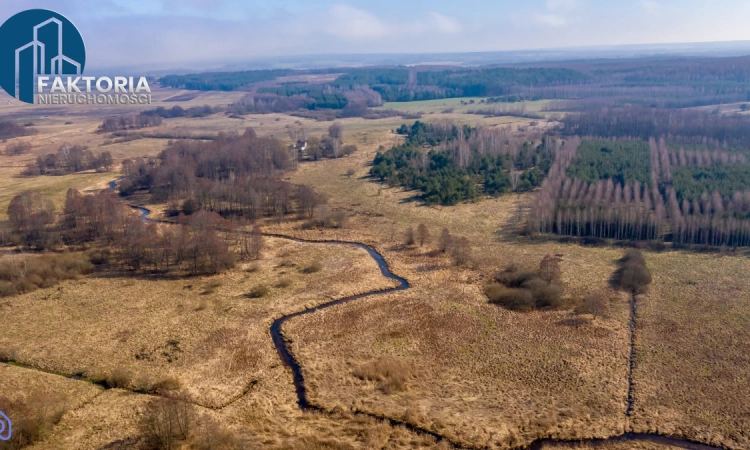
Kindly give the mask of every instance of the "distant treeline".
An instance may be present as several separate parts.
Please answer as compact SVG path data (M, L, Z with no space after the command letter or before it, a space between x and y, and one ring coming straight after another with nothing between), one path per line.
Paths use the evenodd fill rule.
M411 101L474 96L493 96L495 101L508 102L545 99L566 101L554 107L566 110L580 110L595 107L632 105L663 108L680 108L746 101L750 101L750 57L732 58L648 58L612 61L585 61L569 63L539 63L532 67L505 67L453 68L446 69L394 67L344 68L316 70L272 70L168 76L161 79L164 86L203 90L233 90L247 87L253 83L262 82L261 92L290 97L301 96L310 98L319 107L343 108L345 104L342 99L330 98L331 92L344 92L351 89L366 88L378 94L382 101ZM313 86L305 82L274 83L277 77L294 75L341 74L333 81Z
M179 106L175 106L168 109L161 106L154 109L142 112L141 114L147 116L158 116L164 118L181 118L179 117L196 118L205 117L214 113L219 112L224 108L213 108L207 105L201 106L191 107L186 109Z
M139 113L141 114L123 117L112 117L106 118L97 130L102 133L119 131L145 128L147 127L160 126L163 122L160 116L153 114Z
M637 107L597 109L579 114L567 114L563 120L562 132L567 135L596 136L611 138L636 138L644 140L665 136L668 142L685 145L697 145L726 148L733 147L750 149L750 116L735 114L714 114L706 111L658 109Z
M307 83L288 83L275 87L260 87L258 94L274 94L281 97L301 97L310 99L308 109L325 108L342 109L352 100L350 93L365 90L370 91L365 100L371 107L386 101L409 101L474 96L503 95L515 93L519 86L549 86L585 83L590 77L573 70L540 68L527 69L501 68L459 69L437 71L415 72L411 69L400 67L389 68L354 68L299 71L276 70L272 71L254 71L227 73L212 73L178 76L169 76L162 78L162 84L171 87L204 90L234 90L260 81L273 81L276 77L297 74L315 74L343 72L335 81L318 85L311 85Z
M277 77L290 75L295 72L294 70L259 70L236 72L210 72L197 74L181 75L169 75L162 77L159 81L161 85L166 87L205 91L232 91L255 82L275 80Z
M407 135L406 142L385 152L377 152L370 175L382 181L420 191L422 199L428 204L452 205L464 201L471 201L483 194L498 195L507 192L521 192L528 191L541 184L550 166L559 142L553 139L545 139L541 144L523 140L512 134L510 128L472 128L447 122L427 124L417 121L410 127L403 124L396 132Z

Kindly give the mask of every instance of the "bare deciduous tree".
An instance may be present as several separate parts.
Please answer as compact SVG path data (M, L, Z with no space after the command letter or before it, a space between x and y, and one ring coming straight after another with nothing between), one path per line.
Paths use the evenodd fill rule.
M420 247L424 246L427 243L429 243L430 237L429 231L425 224L420 224L417 229L417 231Z

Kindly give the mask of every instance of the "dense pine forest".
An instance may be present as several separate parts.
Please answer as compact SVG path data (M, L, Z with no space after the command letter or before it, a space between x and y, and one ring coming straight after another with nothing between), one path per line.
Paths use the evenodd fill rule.
M509 128L492 128L460 126L447 122L428 124L417 121L410 127L403 125L396 131L407 136L403 144L376 155L370 175L378 180L421 192L420 196L426 204L452 205L464 201L472 201L483 195L497 195L507 192L522 192L529 191L540 185L552 163L557 141L552 139L536 141L524 140L514 136Z

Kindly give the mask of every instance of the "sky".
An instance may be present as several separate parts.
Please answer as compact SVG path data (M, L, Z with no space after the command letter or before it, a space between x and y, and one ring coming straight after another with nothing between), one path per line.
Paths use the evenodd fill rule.
M62 13L80 29L86 43L88 66L98 68L126 66L141 66L154 68L191 67L229 61L244 61L263 57L326 54L481 52L612 45L750 40L750 2L745 0L376 0L24 0L1 0L0 5L0 22L25 9L44 8Z

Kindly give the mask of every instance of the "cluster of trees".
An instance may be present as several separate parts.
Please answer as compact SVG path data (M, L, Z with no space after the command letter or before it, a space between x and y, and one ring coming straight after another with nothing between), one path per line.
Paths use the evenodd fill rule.
M86 146L63 144L56 153L52 153L38 156L35 162L28 164L22 173L27 176L42 175L59 175L79 172L87 170L95 170L98 172L106 172L110 171L114 164L113 159L110 152L104 151L97 155L93 154Z
M335 122L329 127L327 134L324 134L321 138L313 137L308 138L306 142L306 149L298 157L316 161L322 158L337 158L350 155L357 151L357 146L354 144L343 144L344 137L342 124Z
M103 133L108 132L112 132L150 127L160 126L163 122L161 116L151 113L141 113L137 115L116 118L114 117L106 118L100 126L98 131Z
M238 116L255 113L259 114L280 113L300 110L301 109L307 109L311 105L311 101L308 97L304 96L282 97L277 95L267 94L245 94L241 99L227 107L227 112Z
M533 231L570 236L604 238L623 240L666 240L681 244L744 246L750 245L750 173L747 165L724 166L720 165L671 167L674 160L663 140L658 142L653 139L648 143L630 141L620 142L609 146L622 149L637 147L639 152L648 151L650 177L643 174L643 164L636 166L627 162L628 155L621 155L627 163L619 165L611 165L611 171L599 172L594 176L580 170L579 159L591 160L591 156L577 156L576 149L571 147L557 153L557 157L532 206L528 224ZM603 141L577 141L576 145L599 158L598 152L615 157L615 152L601 152ZM711 156L709 160L720 164L722 160L720 154L715 158Z
M155 200L182 206L173 208L177 213L179 208L186 214L192 214L200 210L214 212L226 217L239 216L254 219L265 216L280 217L295 212L301 216L307 216L324 200L311 189L304 186L294 186L279 179L283 173L295 168L297 152L275 138L257 137L253 129L247 129L243 135L222 133L212 141L176 141L161 152L158 158L150 160L126 160L123 164L123 171L128 178L121 183L120 190L123 195L128 195L139 189L148 189Z
M16 156L21 155L30 151L32 147L31 143L27 142L17 142L6 145L5 154L8 156Z
M228 222L216 213L200 210L191 215L178 217L177 225L164 225L143 221L109 191L103 191L94 195L83 195L75 189L70 189L67 193L63 212L58 217L50 200L37 193L28 192L17 196L12 200L8 209L9 222L16 241L32 249L54 249L62 243L72 249L85 249L88 244L95 243L107 251L97 253L98 263L108 262L110 251L115 251L118 262L135 270L184 271L194 274L212 274L233 266L236 258L258 258L262 247L261 233L257 227L250 231L246 231L249 225L246 221Z
M12 138L31 135L37 133L36 129L25 126L22 126L14 122L10 121L0 121L0 140L12 139Z
M369 174L392 185L399 185L422 192L422 197L427 204L438 204L449 205L478 198L480 194L497 195L507 192L524 192L540 185L551 166L556 151L561 143L554 138L545 138L539 143L525 141L512 134L510 128L472 128L445 122L426 124L417 121L410 127L403 125L396 131L407 135L406 142L385 152L378 152Z
M36 192L25 192L14 197L9 204L7 212L10 228L18 243L24 243L29 249L45 249L55 245L58 239L49 233L51 226L56 220L54 203L49 199Z
M648 143L641 141L621 141L587 140L578 147L578 155L568 169L568 177L588 183L597 182L604 179L611 179L616 183L623 184L627 182L633 183L637 181L643 184L649 183L651 171L650 164L650 149Z
M470 241L465 237L452 235L447 228L443 229L437 240L437 250L441 253L450 255L454 262L458 266L463 266L467 264L471 261L472 249ZM408 246L416 246L423 247L431 244L433 238L427 226L421 223L415 231L411 226L406 230L404 244Z
M540 263L538 269L532 270L524 269L514 263L496 275L493 283L487 286L485 292L489 299L490 303L497 304L505 308L516 311L530 311L536 309L554 309L566 306L564 300L564 288L560 280L561 271L559 266L560 260L558 256L548 255Z

